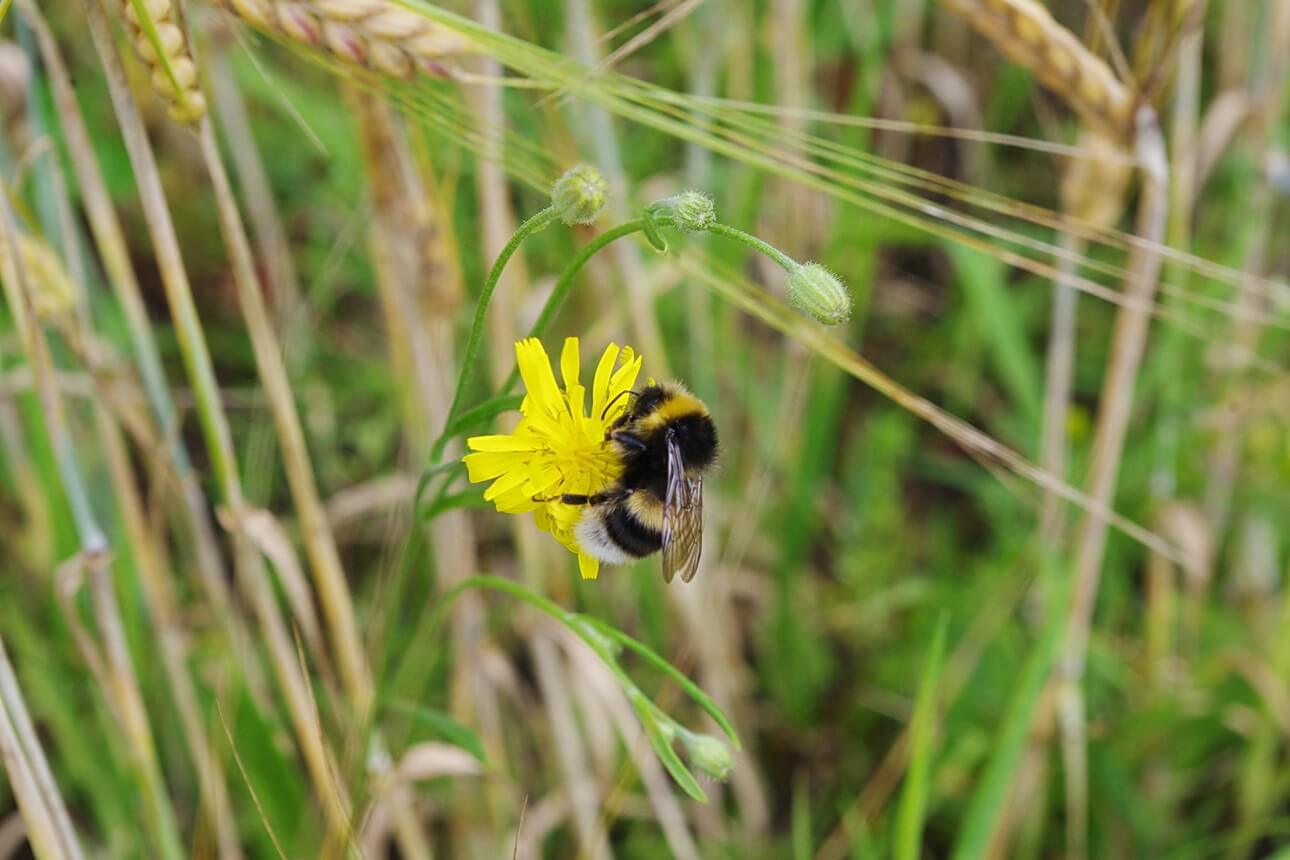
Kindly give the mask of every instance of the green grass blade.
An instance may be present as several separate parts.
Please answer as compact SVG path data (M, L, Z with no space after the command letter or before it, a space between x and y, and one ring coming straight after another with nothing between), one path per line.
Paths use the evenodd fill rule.
M1062 598L1050 614L1040 640L1023 667L1013 692L992 754L969 802L951 860L974 860L985 856L992 835L1003 812L1013 778L1028 739L1034 714L1044 690L1063 638L1065 609L1069 596L1069 583L1061 583Z
M911 729L911 756L898 811L895 856L896 860L915 860L919 857L927 802L937 704L937 693L944 656L947 622L947 616L942 614L937 624L920 687Z
M476 733L453 718L445 712L402 700L393 700L389 703L391 709L407 715L416 724L422 726L439 738L468 752L482 764L488 765L487 758L482 742Z
M1041 372L1037 358L1030 348L1023 323L1017 313L1016 299L1006 289L1007 267L996 258L951 242L944 242L944 249L953 262L968 310L975 317L984 343L999 375L1000 383L1023 411L1031 426L1038 426L1041 407Z

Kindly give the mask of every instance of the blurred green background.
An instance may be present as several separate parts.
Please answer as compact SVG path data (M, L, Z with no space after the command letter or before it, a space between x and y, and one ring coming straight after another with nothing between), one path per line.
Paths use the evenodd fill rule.
M0 856L28 856L19 779L38 762L18 730L26 712L70 822L86 856L794 858L897 857L1290 858L1290 596L1285 583L1290 467L1287 325L1290 2L1053 0L1048 11L1159 118L1170 167L1159 225L1135 219L1148 193L1132 167L1143 149L1097 141L1062 93L1045 88L951 10L923 0L486 1L396 7L451 32L456 13L500 32L429 73L398 81L335 58L383 0L283 4L267 29L203 2L183 8L215 136L249 235L251 281L241 283L199 133L169 118L113 4L107 11L165 198L153 198L125 142L85 7L75 0L41 0L124 241L99 237L69 116L25 2L7 10L0 45L4 177L12 235L43 245L55 262L20 251L29 291L54 290L52 309L27 326L17 268L0 312L0 636L15 673L0 705L17 731L0 784ZM828 330L788 309L784 271L735 242L668 231L667 254L631 237L594 256L543 338L553 357L566 335L582 339L585 378L606 343L632 344L650 376L681 379L712 408L724 452L708 484L704 567L692 585L662 583L656 557L579 582L575 560L524 518L497 514L454 466L461 440L431 463L487 271L517 224L547 206L550 181L579 161L607 174L613 199L594 227L552 227L528 239L500 282L467 387L467 406L488 401L514 366L513 342L529 330L575 251L650 202L691 187L713 196L719 220L838 273L854 295L851 320ZM1098 555L1087 657L1071 667L1072 594L1089 541L1088 474L1112 348L1126 349L1126 268L1154 256L1161 266L1141 368L1129 377L1127 431L1109 507L1125 518ZM193 382L191 332L171 321L176 288L154 231L168 212L212 364L236 462L222 464L197 414L213 392ZM709 777L686 737L649 738L650 722L719 737L711 712L727 714L741 742L728 783ZM246 285L262 297L290 391L274 393L253 344ZM657 662L596 633L589 618L649 647L713 699L707 712ZM310 527L283 452L303 453L325 516ZM1074 344L1069 395L1054 390L1051 341L1062 325ZM123 305L116 248L137 274L141 318ZM1080 288L1078 306L1054 323L1055 272ZM490 587L448 590L479 573L523 584L522 598ZM334 22L309 48L281 21ZM283 442L282 411L295 409L304 448ZM670 748L708 803L668 775ZM513 417L486 415L456 436L509 426ZM1041 447L1046 420L1064 460ZM145 368L150 335L162 373Z

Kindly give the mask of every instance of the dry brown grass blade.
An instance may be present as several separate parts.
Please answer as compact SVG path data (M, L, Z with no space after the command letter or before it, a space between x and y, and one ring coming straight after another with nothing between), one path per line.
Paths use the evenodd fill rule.
M1011 60L1027 68L1047 87L1063 97L1088 125L1119 141L1133 138L1137 100L1131 90L1120 81L1106 62L1089 51L1074 34L1056 22L1046 8L1034 0L941 0L941 5L962 16Z
M408 463L424 462L432 429L441 427L451 395L453 356L453 313L462 296L460 266L441 188L427 160L417 158L418 149L409 131L385 102L354 91L346 92L358 120L371 217L368 233L390 358L399 385L405 438L409 440ZM434 520L429 526L428 545L445 589L477 569L473 524L464 512L456 510ZM493 690L469 659L454 661L456 690L473 690L472 699L458 698L454 705L457 716L477 720L490 760L500 766L507 755L494 717L497 707ZM464 593L453 609L454 652L463 655L479 652L483 610L477 595ZM481 799L480 806L494 811L507 807L506 789L491 779L459 789ZM376 613L368 641L378 651L385 634L388 617ZM408 832L407 816L400 813L398 797L375 812L399 814L396 833ZM406 533L392 517L387 528L387 545L393 547Z
M0 752L12 791L26 826L27 836L37 856L44 860L81 860L83 855L64 805L32 726L32 722L3 642L0 637Z
M1081 257L1086 244L1083 236L1063 229L1059 241L1071 253L1058 259L1058 269L1065 275L1054 280L1047 362L1040 465L1054 476L1065 479L1067 472L1066 436L1075 357L1075 333L1077 293L1068 280L1075 274L1075 259ZM1124 195L1132 173L1129 160L1120 158L1082 159L1072 162L1062 178L1061 193L1064 212L1079 221L1103 229L1113 227L1122 212ZM1060 501L1053 493L1045 492L1041 508L1040 535L1050 546L1056 544L1063 530L1064 517ZM1081 148L1118 155L1123 154L1123 149L1103 135L1085 130L1080 135Z
M901 385L838 340L824 333L804 318L764 291L742 282L739 276L711 260L700 261L691 255L679 257L678 264L689 277L719 292L740 308L816 352L844 371L943 433L980 462L1010 472L1076 506L1090 518L1107 524L1167 558L1181 563L1181 556L1177 548L1160 536L1117 513L1106 502L1096 500L1035 465L1010 448L982 431L945 411Z
M152 376L151 386L157 394L166 391L164 376L138 280L127 247L125 235L112 203L62 55L44 20L29 0L21 0L21 9L35 30L73 169L88 223L105 270L126 319L143 376ZM177 421L173 404L160 399L153 404L161 436L177 438L168 452L181 485L180 492L196 554L198 578L208 601L236 648L248 639L241 619L233 610L225 566L216 543L214 531L198 479L178 438ZM244 661L254 675L254 661Z
M282 354L257 275L249 244L215 138L213 127L207 121L200 130L202 149L214 188L222 232L230 253L234 279L261 381L277 428L286 474L300 521L303 539L341 675L349 697L357 726L364 724L370 713L373 693L370 673L357 628L354 611L338 552L315 481L312 464Z
M1068 852L1077 859L1087 852L1086 759L1086 732L1083 721L1082 680L1095 596L1097 592L1107 536L1107 522L1087 513L1076 537L1075 588L1069 611L1067 640L1058 671L1061 687L1059 706L1068 776ZM1113 499L1133 402L1133 392L1146 344L1151 317L1136 305L1124 305L1117 314L1093 442L1087 493L1096 504L1109 506ZM1138 233L1157 245L1163 241L1168 209L1168 180L1164 143L1152 111L1144 106L1140 113L1136 138L1145 163L1158 165L1156 170L1143 170L1143 188L1139 202ZM1148 306L1153 302L1162 261L1160 253L1141 249L1134 251L1125 290L1127 296Z
M150 619L154 625L163 669L179 714L181 729L199 778L201 807L214 833L220 860L238 860L242 857L231 803L221 766L207 742L196 689L188 669L190 657L186 633L180 619L179 606L154 529L149 526L122 431L110 411L111 397L101 394L93 404L94 419L103 448L111 482ZM104 643L119 674L126 669L122 710L129 713L132 736L145 737L149 731L125 646L124 626L106 569L96 573L94 593ZM79 343L78 355L90 367L97 363L85 276L86 268L77 242L67 242L68 263L74 278L75 321L67 321L63 327L69 343ZM76 236L77 229L61 166L55 161L48 167L62 236ZM158 770L155 752L149 749L145 766ZM93 375L96 389L103 390L102 375Z
M243 504L241 482L230 431L170 212L164 195L156 162L140 115L131 95L100 0L85 0L87 18L134 171L141 202L157 256L162 281L193 390L214 476L226 505L237 508ZM245 590L261 627L265 645L290 716L301 754L322 806L329 834L346 841L349 833L349 800L343 787L333 777L329 763L328 742L309 705L308 684L296 665L290 636L265 571L263 560L244 537L234 533L234 553L239 585Z

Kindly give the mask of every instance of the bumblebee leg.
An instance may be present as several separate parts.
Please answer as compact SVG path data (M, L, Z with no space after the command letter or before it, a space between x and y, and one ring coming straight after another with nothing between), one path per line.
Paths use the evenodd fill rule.
M628 490L612 490L607 492L592 495L576 494L562 494L546 497L534 497L533 501L541 503L546 502L557 501L570 505L596 505L619 500L630 494Z
M641 451L645 450L647 446L645 442L637 436L631 433L624 431L619 431L611 434L611 438L626 448L637 451Z

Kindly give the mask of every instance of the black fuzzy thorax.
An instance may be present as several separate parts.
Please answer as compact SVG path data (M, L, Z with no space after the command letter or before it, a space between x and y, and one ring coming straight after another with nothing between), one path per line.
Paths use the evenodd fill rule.
M680 450L682 459L687 469L705 470L716 458L718 441L714 424L708 414L692 413L669 420L662 428L655 429L639 438L644 447L623 446L624 471L618 482L626 489L649 492L660 500L665 498L668 467L668 434L673 435Z

